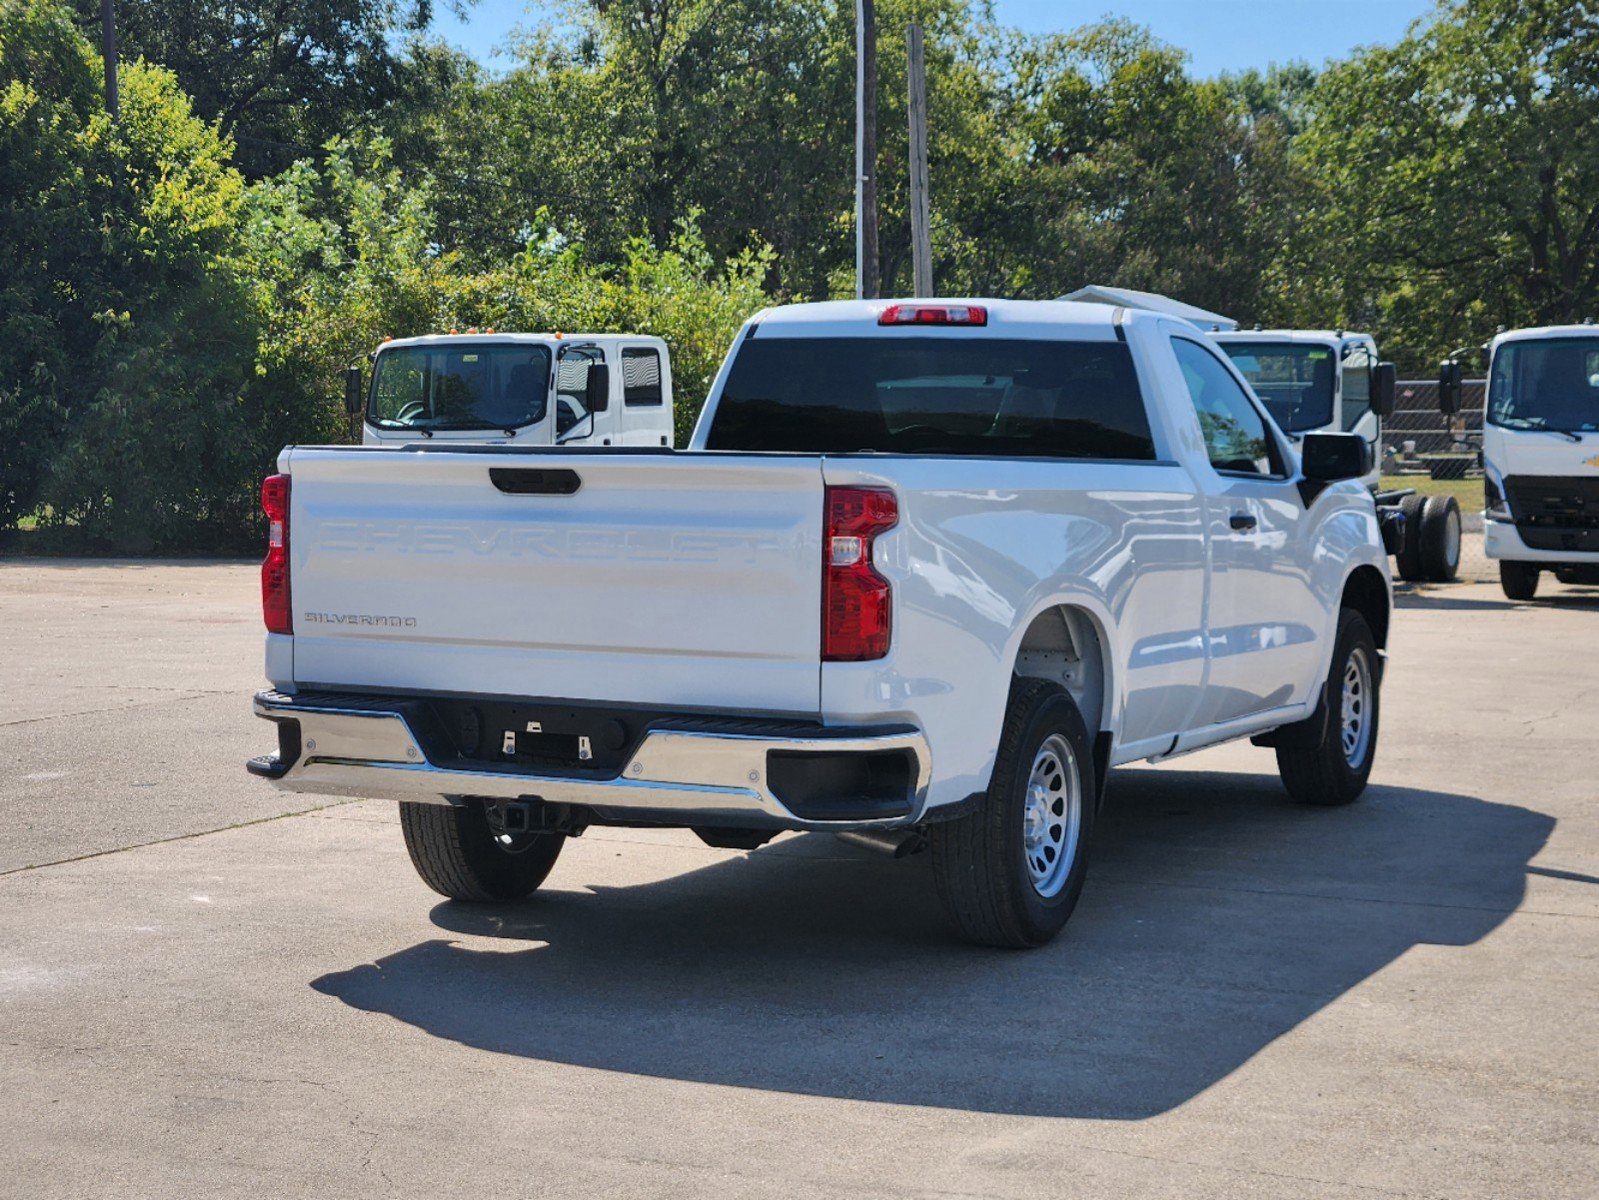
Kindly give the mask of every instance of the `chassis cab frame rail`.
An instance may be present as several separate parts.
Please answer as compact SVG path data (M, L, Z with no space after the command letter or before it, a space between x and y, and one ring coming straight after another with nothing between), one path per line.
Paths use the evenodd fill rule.
M451 804L466 796L503 800L536 800L579 807L594 823L834 830L905 827L922 820L931 772L930 751L923 733L909 726L846 727L782 723L785 733L749 731L750 721L672 717L647 727L616 773L534 773L506 763L432 760L407 718L405 698L265 691L254 696L254 714L278 725L279 752L249 760L246 769L288 791Z

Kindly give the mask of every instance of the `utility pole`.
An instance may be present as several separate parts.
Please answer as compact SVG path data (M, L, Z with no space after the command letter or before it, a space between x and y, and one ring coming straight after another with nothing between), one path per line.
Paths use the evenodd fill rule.
M875 0L856 0L857 40L856 235L857 298L876 298L879 293L879 258L877 216L877 118Z
M101 0L102 40L102 50L105 76L106 106L109 115L115 120L119 114L119 99L117 73L117 54L114 12L114 0Z
M912 23L907 30L908 63L911 219L914 296L929 297L934 295L931 260L925 64L923 30L920 23Z

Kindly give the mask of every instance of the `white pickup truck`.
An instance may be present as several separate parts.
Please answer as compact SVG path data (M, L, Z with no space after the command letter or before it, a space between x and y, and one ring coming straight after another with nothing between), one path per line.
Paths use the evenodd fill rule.
M1222 352L1190 323L1154 314L1071 302L939 301L804 304L764 311L747 322L720 371L688 450L558 451L510 446L287 447L262 493L272 532L263 574L267 679L254 709L277 727L277 749L248 768L288 790L397 799L412 860L428 885L457 900L525 897L543 882L566 838L592 825L689 826L712 844L753 848L782 830L834 830L931 851L939 893L957 931L982 944L1036 946L1060 930L1079 896L1108 768L1246 737L1273 747L1289 794L1309 804L1345 804L1361 794L1372 766L1391 593L1360 436L1307 435L1296 454Z

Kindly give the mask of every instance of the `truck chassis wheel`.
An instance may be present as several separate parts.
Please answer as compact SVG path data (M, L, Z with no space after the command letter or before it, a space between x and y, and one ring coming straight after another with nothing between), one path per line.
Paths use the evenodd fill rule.
M990 786L980 807L960 818L932 825L929 835L935 878L945 913L960 936L977 944L1014 948L1034 947L1048 942L1064 926L1076 904L1084 882L1098 797L1090 739L1073 699L1062 687L1044 680L1021 679L1012 687Z
M1355 800L1365 789L1374 760L1379 721L1380 660L1373 635L1362 614L1347 607L1340 612L1331 669L1320 705L1308 724L1314 729L1319 721L1320 738L1311 744L1293 744L1298 739L1285 739L1275 747L1280 776L1291 797L1300 803L1324 806L1345 805Z
M400 802L400 816L405 842L415 869L424 882L435 891L453 900L486 902L520 899L534 892L547 877L563 847L566 835L545 833L496 833L489 823L485 801L466 797L462 802L446 806L426 803Z
M1503 592L1508 599L1518 601L1530 601L1535 597L1540 575L1540 568L1530 563L1500 560L1499 565L1500 581Z
M1461 546L1461 517L1458 501L1452 496L1432 496L1427 499L1421 511L1418 551L1423 578L1435 582L1448 582L1455 579L1459 565Z
M1403 518L1403 526L1400 547L1395 556L1395 563L1400 579L1409 582L1422 581L1425 577L1421 554L1421 535L1426 498L1412 494L1401 499L1399 503L1400 512Z

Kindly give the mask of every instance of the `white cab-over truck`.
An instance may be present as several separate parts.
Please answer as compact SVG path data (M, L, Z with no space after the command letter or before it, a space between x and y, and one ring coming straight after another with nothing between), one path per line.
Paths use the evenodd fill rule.
M346 411L362 417L364 445L396 445L421 441L576 447L597 446L671 446L673 431L671 366L666 344L658 338L619 334L501 333L472 331L386 340L374 354L370 382L358 365L347 369Z
M1394 365L1379 359L1376 342L1370 334L1340 330L1284 329L1267 330L1258 326L1253 330L1214 330L1209 333L1235 363L1284 432L1297 444L1309 432L1349 432L1358 434L1374 447L1373 467L1364 480L1376 499L1379 519L1400 577L1408 581L1448 582L1457 576L1462 539L1462 521L1458 501L1452 496L1423 497L1408 489L1382 489L1380 471L1383 420L1394 413L1396 384Z
M1488 382L1482 449L1485 495L1485 552L1498 561L1503 592L1512 600L1532 600L1543 570L1565 583L1599 584L1599 328L1587 324L1517 329L1499 334L1486 347ZM1458 411L1463 372L1459 361L1448 361L1440 372L1440 394L1447 411Z
M1218 348L1187 321L1104 306L1049 302L927 300L799 305L762 312L746 323L719 373L688 450L549 451L515 446L287 447L263 492L271 533L263 579L268 689L254 708L277 728L277 749L248 768L288 790L397 799L413 864L443 895L472 902L524 897L540 885L566 839L592 825L688 826L713 845L753 848L782 830L841 831L901 849L928 846L945 911L966 938L995 945L1039 945L1064 925L1081 889L1108 768L1247 737L1273 747L1290 795L1309 804L1345 804L1364 790L1375 752L1391 585L1369 490L1369 444L1353 434L1308 435L1296 453Z

